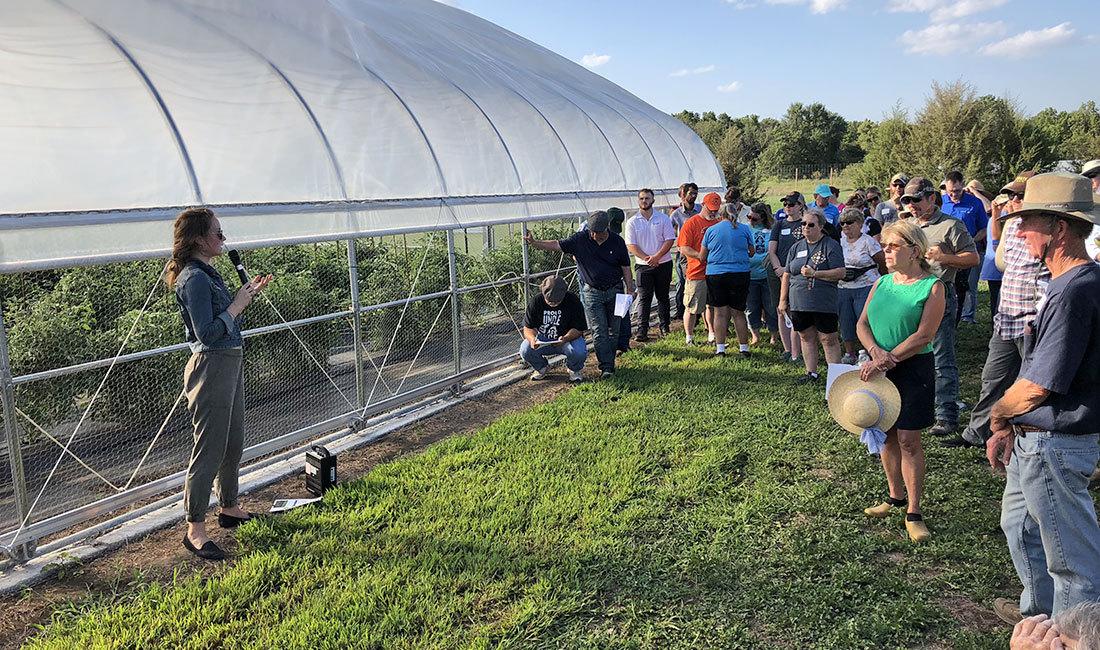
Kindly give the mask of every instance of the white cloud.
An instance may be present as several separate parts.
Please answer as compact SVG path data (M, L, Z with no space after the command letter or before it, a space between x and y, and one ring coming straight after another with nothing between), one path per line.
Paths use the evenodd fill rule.
M901 36L901 41L906 47L906 51L910 53L929 55L938 55L955 54L966 51L975 39L975 35L981 35L985 37L993 37L1005 33L1005 26L1000 21L995 23L959 24L936 24L921 30L907 30Z
M733 92L737 91L741 86L741 84L739 81L735 81L727 85L718 86L716 89L719 92L725 92L723 93Z
M696 75L711 72L715 70L715 65L710 65L692 69L684 69L671 73L670 76L675 77L679 77L691 75Z
M887 11L895 13L930 13L931 20L935 23L948 22L993 9L1007 4L1008 0L892 0L887 7Z
M740 10L753 8L757 6L755 3L739 0L727 0L728 3L733 4L735 8Z
M611 60L610 55L600 55L593 53L584 55L580 60L580 64L588 68L594 68L605 64Z
M823 14L829 12L830 10L843 7L847 2L847 0L766 0L767 4L776 5L799 5L806 4L810 5L811 12L815 14Z
M1030 30L995 43L984 46L978 50L979 54L986 56L994 56L1012 59L1020 59L1037 54L1049 49L1070 44L1076 40L1075 36L1076 32L1071 26L1071 22L1065 22L1056 26L1040 30Z

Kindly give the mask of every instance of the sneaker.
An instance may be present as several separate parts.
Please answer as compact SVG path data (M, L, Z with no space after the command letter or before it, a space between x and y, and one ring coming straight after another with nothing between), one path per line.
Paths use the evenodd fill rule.
M739 351L740 356L744 358L750 358L752 355L751 351L745 350L741 350L743 351Z
M810 384L815 383L819 380L819 376L813 373L807 372L796 380L796 383L801 384Z
M803 364L803 360L799 357L793 357L793 356L788 359L788 363L789 362L793 364Z
M996 598L993 604L994 613L1005 622L1013 626L1023 619L1018 602L1005 598Z
M969 409L968 405L965 402L961 401L956 401L956 405L960 411L965 411Z
M789 351L784 351L782 354L782 361L787 362L788 362L792 359L791 354Z
M694 345L694 338L691 336L686 336L685 339L685 344L691 346L689 345Z
M577 371L569 370L569 382L579 382L583 381L582 371Z
M634 341L639 342L647 342L650 340L647 333L639 333L634 337Z
M534 370L530 376L530 381L536 381L544 379L547 376L549 369L548 365L547 367L540 370Z
M922 543L930 540L930 534L923 520L912 520L906 519L906 528L909 538L915 543Z
M840 363L847 365L855 365L857 361L856 355L848 354L844 354L841 358Z
M937 420L934 426L929 431L931 435L938 437L945 437L950 435L956 433L958 427L957 423L949 422L942 420Z
M614 373L613 371L603 370L600 377L602 379L607 379L613 377Z
M726 352L724 351L719 351L714 355L717 357L726 357Z
M712 333L708 333L708 340L707 338L708 343L715 343L716 341L715 335Z
M670 329L669 327L661 326L658 331L659 331L659 336L666 336L670 334Z
M978 447L983 447L983 445L976 444L968 440L961 435L959 435L939 442L942 447L949 448Z

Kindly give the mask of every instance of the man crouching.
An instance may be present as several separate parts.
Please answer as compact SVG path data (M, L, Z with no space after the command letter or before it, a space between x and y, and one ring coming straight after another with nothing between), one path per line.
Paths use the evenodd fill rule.
M530 380L542 380L550 369L545 357L549 355L564 354L571 382L583 381L581 372L586 359L587 351L583 333L587 326L583 307L577 295L569 292L566 283L559 276L546 277L541 286L541 293L532 299L525 312L523 330L524 340L520 347L520 356L534 368Z

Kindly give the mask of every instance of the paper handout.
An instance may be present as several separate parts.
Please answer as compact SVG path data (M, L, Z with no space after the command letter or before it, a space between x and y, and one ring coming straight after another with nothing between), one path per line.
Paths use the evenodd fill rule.
M617 294L614 312L614 315L622 318L628 315L634 300L633 295L627 294Z

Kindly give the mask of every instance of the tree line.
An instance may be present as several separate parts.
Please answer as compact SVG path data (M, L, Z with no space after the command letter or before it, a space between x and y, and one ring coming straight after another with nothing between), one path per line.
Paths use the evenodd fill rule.
M1027 117L1015 99L978 94L969 83L958 81L947 84L934 83L923 107L911 115L898 104L878 122L870 120L850 121L820 104L792 103L781 120L751 115L735 118L724 113L683 111L674 115L699 134L723 167L728 184L741 187L747 199L759 199L761 180L776 176L784 166L811 166L840 164L846 167L856 186L884 186L897 171L939 179L952 170L960 170L966 178L978 178L988 187L1000 187L1022 170L1048 170L1061 161L1081 161L1100 157L1100 111L1094 101L1087 101L1074 111L1061 111L1049 107Z

